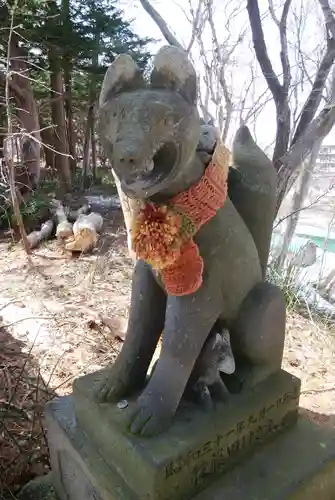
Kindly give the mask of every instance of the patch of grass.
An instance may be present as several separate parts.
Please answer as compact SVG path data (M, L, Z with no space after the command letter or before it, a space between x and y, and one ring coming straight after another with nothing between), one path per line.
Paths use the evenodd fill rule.
M304 300L304 284L298 281L298 276L301 275L301 269L294 264L290 263L279 271L270 263L267 270L266 282L267 281L280 287L284 294L288 314L292 314L296 313L302 316L308 320L314 325L328 334L335 335L335 323L334 318L329 316L326 314L321 314L316 306L314 307L311 301Z
M291 264L284 268L279 271L270 263L267 269L266 281L275 285L281 288L285 296L286 306L289 311L295 311L299 305L300 301L297 292L297 278L300 270L295 265Z
M110 185L115 187L115 180L113 175L111 171L109 170L102 169L98 169L98 173L97 177L101 179L101 183L105 185Z

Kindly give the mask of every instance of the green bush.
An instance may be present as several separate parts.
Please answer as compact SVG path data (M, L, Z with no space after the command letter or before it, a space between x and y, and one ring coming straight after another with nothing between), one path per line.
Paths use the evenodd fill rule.
M56 183L51 181L43 183L37 190L33 192L28 200L20 204L20 211L25 227L31 229L37 224L38 224L41 218L46 219L51 213L50 209L51 207L51 198L50 194L57 188ZM4 229L10 227L16 227L17 223L12 206L6 206L0 207L0 228Z

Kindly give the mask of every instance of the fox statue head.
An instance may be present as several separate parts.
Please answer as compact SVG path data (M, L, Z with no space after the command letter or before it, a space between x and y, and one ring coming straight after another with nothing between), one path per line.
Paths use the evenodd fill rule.
M125 54L118 56L110 66L104 78L99 101L99 137L106 153L126 195L133 198L146 199L158 193L168 186L178 183L179 178L192 168L191 161L195 154L199 139L200 122L196 104L197 94L197 82L195 70L184 51L176 47L167 46L160 49L153 60L151 72L148 79L145 78L132 58Z

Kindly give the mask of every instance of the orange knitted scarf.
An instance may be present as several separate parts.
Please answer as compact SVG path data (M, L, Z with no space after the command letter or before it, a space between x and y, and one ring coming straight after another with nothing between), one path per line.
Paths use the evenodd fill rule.
M209 221L224 204L227 194L227 181L230 153L220 142L216 147L211 161L200 180L186 191L181 193L170 200L167 205L160 205L152 203L146 203L133 220L132 231L133 248L138 258L147 261L153 268L159 272L164 283L165 288L168 294L178 296L190 294L198 290L202 283L203 261L198 248L193 238L202 225Z

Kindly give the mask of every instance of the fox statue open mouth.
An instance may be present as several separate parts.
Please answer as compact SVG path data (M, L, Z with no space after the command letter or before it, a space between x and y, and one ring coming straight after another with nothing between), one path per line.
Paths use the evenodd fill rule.
M122 190L130 197L138 198L139 188L143 194L143 198L149 198L160 192L163 185L168 181L169 177L174 177L175 169L178 164L178 153L176 148L173 143L166 143L158 149L152 158L142 161L141 168L137 171L135 170L133 175L126 175L122 178L121 183Z

